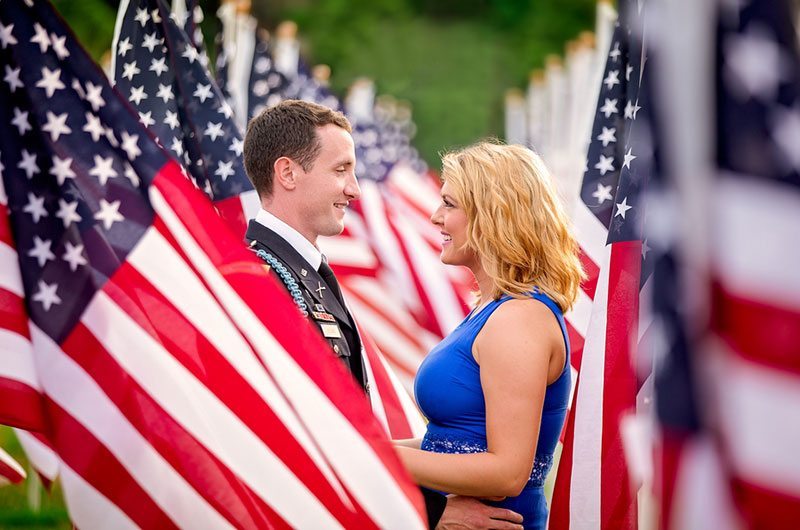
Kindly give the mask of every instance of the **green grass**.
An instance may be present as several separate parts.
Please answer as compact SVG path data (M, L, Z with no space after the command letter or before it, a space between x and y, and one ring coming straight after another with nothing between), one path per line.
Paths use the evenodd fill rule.
M13 432L10 428L0 426L0 445L19 462L25 466L29 478L24 482L17 485L8 485L0 488L0 529L11 529L24 528L30 530L53 530L68 529L72 527L69 521L63 499L60 486L57 481L50 493L41 487L37 475L31 469ZM34 502L39 502L38 510L30 507L29 495L34 497Z

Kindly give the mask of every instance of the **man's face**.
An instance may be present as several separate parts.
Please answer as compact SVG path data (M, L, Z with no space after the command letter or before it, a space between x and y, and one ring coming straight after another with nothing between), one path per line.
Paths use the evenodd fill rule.
M314 242L318 236L336 236L344 230L344 212L350 201L357 200L360 196L360 190L355 175L355 150L352 136L345 130L332 124L315 129L321 146L319 154L307 172L298 165L298 171L296 195L298 208L301 213L299 231Z

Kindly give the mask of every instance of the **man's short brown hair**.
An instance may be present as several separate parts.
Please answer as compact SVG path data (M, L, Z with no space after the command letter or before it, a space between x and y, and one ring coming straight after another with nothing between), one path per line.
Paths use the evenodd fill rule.
M250 121L245 134L243 151L245 170L260 197L271 196L273 186L275 161L284 156L296 162L306 171L311 168L319 153L321 145L315 129L331 124L338 126L348 132L352 132L351 124L342 113L314 103L297 100L286 100L276 105L264 110Z

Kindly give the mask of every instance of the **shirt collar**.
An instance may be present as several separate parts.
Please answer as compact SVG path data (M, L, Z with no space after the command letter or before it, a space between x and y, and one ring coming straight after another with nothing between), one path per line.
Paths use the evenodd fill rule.
M276 233L285 240L317 271L320 267L323 257L321 252L309 241L296 230L274 215L261 208L255 217L255 221Z

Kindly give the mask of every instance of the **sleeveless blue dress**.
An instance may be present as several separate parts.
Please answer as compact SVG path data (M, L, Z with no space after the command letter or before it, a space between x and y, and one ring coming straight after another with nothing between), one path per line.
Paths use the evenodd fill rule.
M485 402L480 380L480 367L472 355L472 346L476 337L492 313L503 303L512 298L506 295L491 302L475 315L471 314L450 334L430 352L420 366L415 381L415 393L418 405L429 421L421 446L423 450L442 453L474 453L487 451ZM487 503L515 511L523 516L523 525L526 530L546 528L548 510L542 485L553 463L553 453L563 426L568 404L571 381L569 367L570 350L566 327L562 312L552 299L537 290L529 295L550 307L558 320L566 346L566 359L564 368L558 379L547 387L543 405L543 411L534 464L530 478L520 495L497 502Z

